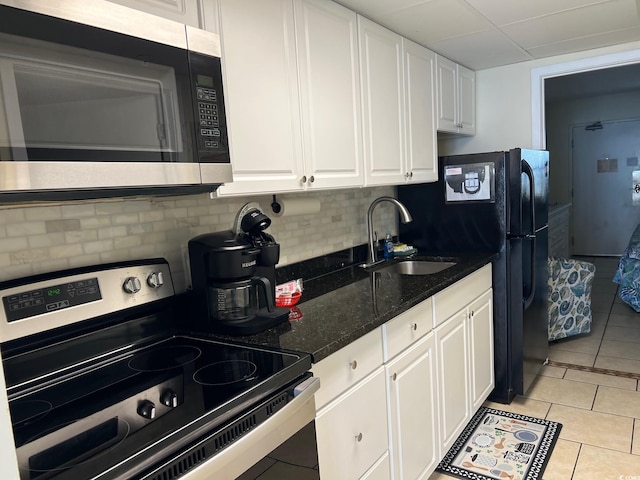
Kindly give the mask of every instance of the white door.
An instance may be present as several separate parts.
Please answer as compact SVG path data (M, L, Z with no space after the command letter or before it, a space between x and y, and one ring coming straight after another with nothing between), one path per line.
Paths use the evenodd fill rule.
M633 185L633 172L640 170L639 160L640 154L640 120L604 122L601 129L582 125L572 127L573 151L573 255L621 255L626 247L630 237L640 220L640 205L634 206L632 201Z

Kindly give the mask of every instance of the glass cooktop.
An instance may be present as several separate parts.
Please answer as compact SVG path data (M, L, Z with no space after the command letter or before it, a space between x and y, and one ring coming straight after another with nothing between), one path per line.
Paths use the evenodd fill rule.
M122 463L137 463L135 452L145 451L145 457L165 455L167 450L176 450L263 400L303 375L310 369L311 361L308 355L225 343L191 336L174 336L148 346L104 359L100 356L69 373L64 369L35 383L31 381L11 388L10 407L15 441L22 478L33 479L62 478L87 478ZM19 364L29 364L23 357Z

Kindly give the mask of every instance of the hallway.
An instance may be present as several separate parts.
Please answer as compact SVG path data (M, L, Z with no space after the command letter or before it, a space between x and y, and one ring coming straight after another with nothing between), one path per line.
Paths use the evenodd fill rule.
M593 319L591 333L555 341L550 343L549 359L552 365L565 364L595 368L597 372L606 373L607 370L629 373L634 378L640 378L640 313L636 312L619 298L617 291L618 285L612 281L619 259L615 257L577 257L582 260L596 264L595 280L592 289L592 303Z

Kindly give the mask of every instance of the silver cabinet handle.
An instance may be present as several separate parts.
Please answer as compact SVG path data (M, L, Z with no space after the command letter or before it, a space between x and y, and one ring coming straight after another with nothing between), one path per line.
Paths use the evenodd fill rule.
M350 363L351 368L354 370L357 368L357 362L358 361L354 360Z
M306 183L307 183L307 179L306 175L304 176L303 176L301 180L303 184Z
M362 433L358 433L355 437L355 438L357 442L361 442L363 438L363 434Z
M313 183L315 181L315 177L313 175L309 177L309 183Z
M391 377L392 379L392 381L396 381L397 379L397 373L393 373Z
M417 331L418 327L417 323L413 323L412 325L411 323L411 328L413 331Z

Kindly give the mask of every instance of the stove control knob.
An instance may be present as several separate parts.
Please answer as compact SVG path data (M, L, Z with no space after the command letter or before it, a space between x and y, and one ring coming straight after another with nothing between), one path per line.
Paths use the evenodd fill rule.
M134 294L140 291L142 287L141 284L140 280L136 277L129 277L124 281L123 286L123 288L125 292L130 294Z
M156 416L156 408L153 402L147 400L143 400L138 406L137 413L141 416L150 420L153 420Z
M161 287L164 283L163 273L161 272L153 272L148 276L147 280L147 284L152 288L156 289Z
M178 405L178 394L171 390L168 390L162 394L161 399L162 404L168 407L173 408L177 407Z

